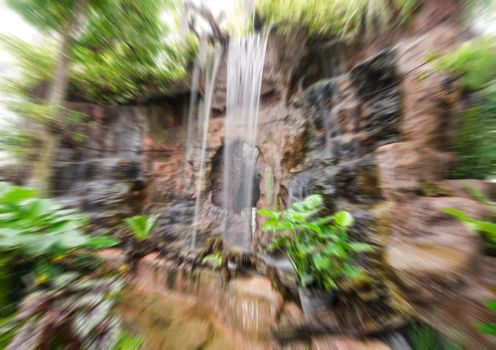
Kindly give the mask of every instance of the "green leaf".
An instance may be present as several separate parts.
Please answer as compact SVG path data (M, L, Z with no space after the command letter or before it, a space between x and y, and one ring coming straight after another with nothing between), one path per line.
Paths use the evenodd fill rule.
M349 212L345 211L338 211L334 216L334 220L336 224L346 228L350 227L354 224L354 220L352 215Z
M320 218L319 218L312 222L314 224L318 226L321 226L330 222L334 221L334 217L332 214L331 216L327 216Z
M315 194L317 195L312 195L307 197L301 202L303 206L306 210L312 210L317 209L321 207L323 202L323 199L321 195Z
M361 270L354 266L350 265L349 265L345 267L344 271L344 275L349 278L351 279L355 279L360 277L362 274Z
M99 249L112 247L117 245L120 244L120 240L104 235L100 235L96 236L91 236L87 242L86 245L91 248L95 249Z
M125 219L125 221L131 229L136 239L143 240L147 238L156 224L159 215L156 215L149 217L141 215L138 215Z
M349 248L355 252L371 252L373 251L373 247L370 245L366 243L359 243L353 242L348 245Z
M492 324L478 322L474 324L474 327L480 331L480 332L491 335L496 335L496 324L492 323Z
M331 268L332 264L332 260L326 257L320 256L321 255L316 255L313 260L315 265L318 270L322 270Z
M471 221L471 219L461 210L456 209L452 208L442 208L441 211L457 218L463 221Z
M332 244L328 244L324 247L323 252L327 255L336 256L340 255L338 247L334 244L330 243Z
M68 231L64 232L64 234L59 236L57 242L57 246L66 249L72 249L80 247L88 243L89 239L81 230L74 230L72 231Z
M313 223L308 223L304 225L304 227L310 229L319 234L322 234L322 230L320 226Z
M9 190L1 195L0 201L6 203L17 203L25 200L34 198L37 194L37 191L34 189L26 188L18 186L12 186Z
M292 209L287 209L283 214L284 221L285 220L295 222L304 222L306 217L302 214Z
M496 314L496 300L489 300L491 301L486 301L484 304L486 305L488 309L492 311L492 313Z
M268 218L273 219L278 219L280 215L280 213L279 212L266 209L261 209L257 210L257 213Z
M203 259L203 263L211 264L211 266L215 269L216 269L222 266L223 260L222 256L218 253L214 253L216 254L210 254L204 257Z

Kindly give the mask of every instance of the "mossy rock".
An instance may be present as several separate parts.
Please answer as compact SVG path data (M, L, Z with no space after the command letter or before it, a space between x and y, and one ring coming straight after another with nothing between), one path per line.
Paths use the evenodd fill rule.
M420 182L419 186L417 191L420 196L431 197L450 197L455 195L450 189L443 185L433 181L425 180Z

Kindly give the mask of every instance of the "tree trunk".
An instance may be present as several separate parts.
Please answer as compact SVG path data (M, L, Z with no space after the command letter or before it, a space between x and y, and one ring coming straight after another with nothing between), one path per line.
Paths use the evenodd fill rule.
M53 177L53 165L55 158L55 153L58 147L60 139L60 133L52 131L61 128L62 120L62 108L67 92L69 65L69 54L74 35L78 28L83 15L87 0L79 0L76 5L75 11L73 11L72 16L68 19L64 30L61 34L61 39L57 54L56 68L54 74L54 78L48 95L47 102L54 116L55 123L55 127L49 126L40 132L41 148L40 154L34 163L30 180L30 186L37 188L42 196L49 196L51 185L51 181Z

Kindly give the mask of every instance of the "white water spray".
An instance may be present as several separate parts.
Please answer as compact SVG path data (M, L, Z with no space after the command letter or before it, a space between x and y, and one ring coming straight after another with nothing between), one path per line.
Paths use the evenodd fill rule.
M253 189L258 153L256 146L261 86L268 36L268 30L231 41L229 47L227 66L227 86L223 176L223 205L227 213L224 225L223 239L227 244L246 249L250 247L252 232ZM241 226L230 227L229 220L231 215L240 215L246 223ZM242 212L233 212L238 210Z
M200 210L202 186L204 174L208 133L208 128L210 119L211 105L216 78L222 52L222 48L215 48L206 50L205 63L205 90L199 123L201 123L200 130L202 130L202 138L199 167L199 171L196 179L195 194L195 206L193 228L193 234L191 244L191 248L194 249L196 245L197 225ZM202 59L201 54L199 57L201 62Z

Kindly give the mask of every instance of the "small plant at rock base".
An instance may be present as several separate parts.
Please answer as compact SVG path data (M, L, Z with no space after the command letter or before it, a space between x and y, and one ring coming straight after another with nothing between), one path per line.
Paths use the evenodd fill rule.
M217 269L221 267L223 263L223 258L221 254L219 253L214 253L208 255L203 258L202 262L206 264L210 264L211 265L213 269Z
M137 215L132 217L125 219L125 221L128 225L132 231L134 236L137 240L142 241L146 239L150 234L157 223L158 215L154 215L149 217L142 215Z
M354 221L353 217L347 211L340 211L330 216L316 217L323 208L323 201L321 195L313 195L300 202L293 203L290 208L282 212L264 209L258 210L259 214L270 219L263 223L262 230L267 231L282 232L273 239L270 249L277 249L286 252L296 274L298 283L303 287L310 288L316 288L330 291L338 288L339 282L344 278L356 278L361 275L361 271L354 263L356 253L363 252L368 252L372 250L371 246L365 243L352 242L348 241L347 229L353 225Z

